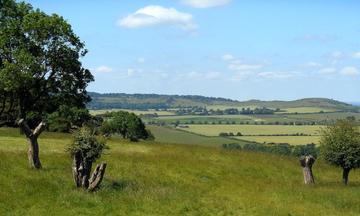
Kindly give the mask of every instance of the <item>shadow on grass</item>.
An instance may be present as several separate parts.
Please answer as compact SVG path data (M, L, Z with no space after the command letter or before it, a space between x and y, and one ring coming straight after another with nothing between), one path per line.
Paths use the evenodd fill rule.
M102 184L104 185L102 186L104 190L112 190L119 191L132 190L136 190L136 185L135 181L122 180L104 179Z
M323 181L315 183L322 187L343 187L345 188L350 187L348 188L356 187L360 187L360 182L356 181L357 182L351 182L351 178L348 184L349 185L344 185L342 181L341 180L339 181Z

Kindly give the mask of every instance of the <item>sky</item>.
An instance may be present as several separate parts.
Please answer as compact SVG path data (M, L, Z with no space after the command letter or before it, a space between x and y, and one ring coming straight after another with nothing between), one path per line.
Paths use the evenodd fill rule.
M195 95L222 97L240 100L256 99L267 100L290 100L311 97L324 97L349 102L360 101L360 1L352 0L222 0L110 0L99 1L79 0L27 0L27 2L49 14L56 13L64 17L72 26L75 33L84 41L89 52L82 60L84 67L89 68L95 76L95 82L90 84L88 90L103 93L145 93Z

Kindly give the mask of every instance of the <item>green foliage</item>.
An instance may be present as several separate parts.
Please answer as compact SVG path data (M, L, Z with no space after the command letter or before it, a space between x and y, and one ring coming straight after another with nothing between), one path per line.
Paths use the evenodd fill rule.
M40 116L56 111L60 105L66 105L78 108L85 108L85 104L91 100L86 91L87 84L94 80L89 70L83 68L79 59L87 53L83 43L73 31L71 27L65 19L55 14L48 15L41 11L33 9L30 4L18 3L13 0L2 0L0 11L0 90L1 95L0 99L0 117L4 115L12 115L13 119L17 117L26 118L32 112Z
M71 128L74 127L80 127L84 124L82 123L88 122L91 118L91 117L88 110L86 109L79 108L66 106L67 105L61 105L57 111L52 113L48 115L47 120L47 122L49 126L49 131L58 132L70 132Z
M123 111L116 111L118 112L113 112L107 115L109 116L109 120L105 121L101 129L102 133L107 134L119 134L124 138L129 139L132 141L137 141L140 139L147 139L149 136L148 132L145 127L145 126L141 119L133 113L131 113Z
M80 154L82 158L86 161L93 162L97 159L100 158L104 150L107 148L106 143L104 138L98 137L95 134L95 133L94 129L87 127L82 127L74 133L73 140L73 141L69 146L67 150L71 155L72 156L76 154Z
M331 164L342 167L344 169L349 169L358 168L360 165L360 134L359 129L352 120L339 120L333 125L328 126L321 131L321 137L320 141L321 147L321 154L323 158Z

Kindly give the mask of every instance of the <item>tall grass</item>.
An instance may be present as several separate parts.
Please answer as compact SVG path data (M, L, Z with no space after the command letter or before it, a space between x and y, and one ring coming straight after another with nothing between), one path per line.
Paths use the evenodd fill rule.
M350 184L347 188L340 183L340 170L329 166L320 161L316 162L313 169L317 184L311 188L302 184L302 171L297 158L277 156L273 155L238 151L224 151L220 149L197 146L171 145L145 142L135 143L114 139L109 141L110 150L100 159L109 162L104 181L100 190L93 194L74 188L71 173L71 160L64 150L71 137L59 133L55 139L46 134L39 140L41 158L44 168L38 172L27 167L26 146L25 138L16 135L7 137L1 134L0 142L0 215L360 215L360 176L357 171L350 173Z

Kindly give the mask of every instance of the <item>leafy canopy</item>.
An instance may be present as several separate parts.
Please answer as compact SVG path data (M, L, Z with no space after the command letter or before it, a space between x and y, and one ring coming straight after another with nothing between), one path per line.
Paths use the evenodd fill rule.
M131 113L123 111L117 111L119 112L114 112L109 114L110 119L103 123L103 125L101 129L103 133L108 134L119 134L123 136L123 138L127 138L131 140L132 141L136 141L140 139L145 139L149 138L150 134L149 131L147 131L145 126L141 119L133 113Z
M102 154L105 149L107 149L106 143L104 139L95 135L95 130L89 127L82 127L74 133L73 140L73 141L67 150L70 152L71 156L73 156L79 153L84 160L92 162L101 157Z
M73 31L70 25L61 17L55 14L48 15L37 9L33 9L31 5L24 3L18 3L13 0L0 0L0 113L0 117L5 114L17 117L25 118L29 112L35 112L40 115L54 112L60 104L66 104L80 108L84 108L86 103L90 101L90 97L87 95L86 88L89 82L93 81L93 77L89 70L83 68L81 63L80 58L86 55L87 51L77 35Z
M354 121L346 120L339 120L333 125L328 126L321 131L321 138L320 142L321 146L321 154L323 158L331 164L342 167L344 169L351 169L360 167L360 133L359 128Z

